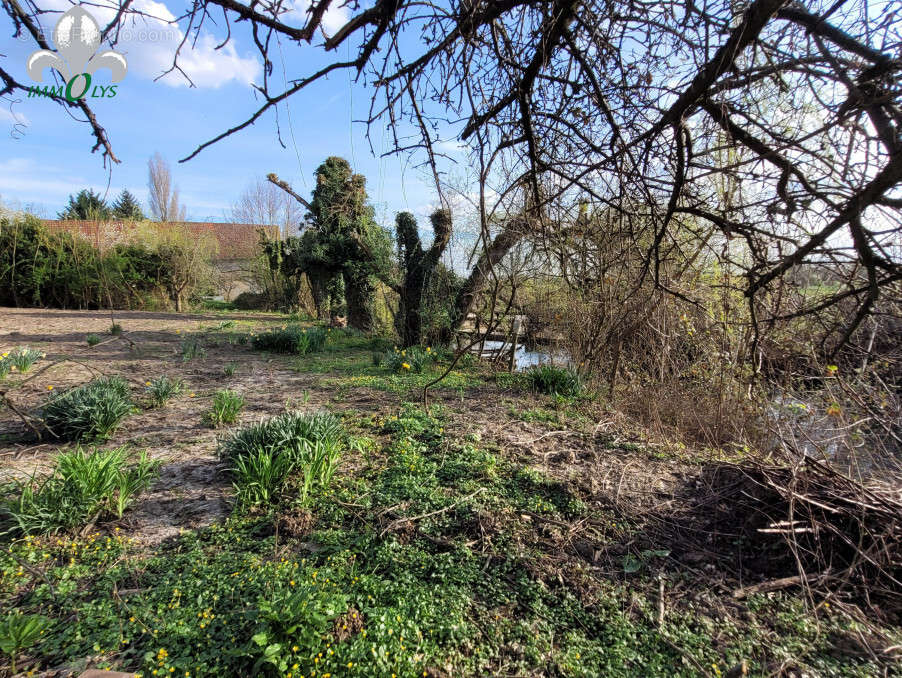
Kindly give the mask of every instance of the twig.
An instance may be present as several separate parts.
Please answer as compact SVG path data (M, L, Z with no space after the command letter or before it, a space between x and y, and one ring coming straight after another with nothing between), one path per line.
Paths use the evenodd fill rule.
M412 522L443 513L472 498L486 489L485 487L479 487L476 491L441 509L411 517L403 517L396 520L391 523L380 533L380 538L388 532L397 526L408 522Z

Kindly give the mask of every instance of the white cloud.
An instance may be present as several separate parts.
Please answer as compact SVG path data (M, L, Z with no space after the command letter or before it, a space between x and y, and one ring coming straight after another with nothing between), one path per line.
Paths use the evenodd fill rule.
M432 146L438 151L449 155L464 154L469 153L470 147L465 143L458 140L445 140L436 143Z
M339 3L332 3L322 18L321 25L327 35L331 35L337 32L341 27L345 25L350 18L350 14L348 8ZM286 16L286 21L292 19L292 24L303 25L307 23L307 12L311 4L311 0L295 0L292 4L293 10Z
M172 67L173 59L185 35L175 20L175 16L164 3L153 0L135 0L130 8L141 15L130 14L120 26L119 39L115 49L127 57L129 74L152 79L160 76ZM183 45L179 54L179 65L196 87L217 88L232 81L248 84L255 80L261 71L260 62L254 54L239 55L235 37L221 49L215 49L221 40L207 31L202 31L196 42L190 39ZM100 0L86 8L103 28L115 18L119 3L114 0ZM159 81L173 87L190 86L189 81L177 71L172 71ZM48 0L42 5L49 9L65 11L74 4L66 0ZM51 36L58 14L49 14L44 17L45 33Z
M15 126L24 126L26 127L30 125L30 121L28 117L18 109L21 101L7 99L6 96L0 99L0 122L4 123L8 123Z

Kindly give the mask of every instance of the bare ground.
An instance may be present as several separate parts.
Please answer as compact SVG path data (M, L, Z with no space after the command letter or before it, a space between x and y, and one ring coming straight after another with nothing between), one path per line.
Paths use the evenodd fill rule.
M184 379L190 392L159 409L144 409L127 419L106 445L110 446L129 444L162 462L160 477L127 518L129 530L139 541L150 544L221 518L229 512L230 485L221 472L216 454L217 440L223 432L210 429L201 419L215 390L227 387L241 392L247 401L240 424L283 412L287 408L353 410L363 416L397 410L400 396L360 386L336 399L334 387L322 385L331 375L297 372L288 361L252 351L246 346L227 343L217 330L222 323L234 321L249 332L283 321L273 315L246 313L220 314L180 314L131 311L74 311L0 308L0 353L25 345L45 351L46 359L36 364L26 377L11 378L6 382L7 395L21 415L35 414L51 388L60 389L83 383L100 374L118 374L131 381L138 393L146 381L163 373ZM608 432L612 422L602 419L579 431L519 420L516 413L537 405L532 398L521 398L488 385L457 393L437 392L431 400L446 406L460 435L477 434L504 451L566 483L578 486L581 494L608 506L628 499L631 504L654 504L684 477L674 462L650 463L618 448L618 437ZM0 411L0 479L45 471L61 443L35 439L21 416L7 407ZM206 357L184 362L180 351L183 338L203 333ZM90 348L84 339L92 332L102 337L102 343ZM108 333L113 321L124 327L122 336L114 337ZM227 378L222 369L228 363L236 364L236 374Z

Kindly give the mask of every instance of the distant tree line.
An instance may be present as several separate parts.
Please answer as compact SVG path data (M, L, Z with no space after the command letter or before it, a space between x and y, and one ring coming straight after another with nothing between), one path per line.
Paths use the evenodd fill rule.
M57 214L60 220L83 220L92 221L125 220L141 221L147 218L137 198L127 189L123 189L114 202L108 203L106 199L92 189L83 189L74 195L70 195L67 206ZM178 222L186 220L186 208L181 202L178 187L174 184L170 167L158 152L148 160L148 195L150 216L155 220L162 222Z
M35 216L4 212L0 214L0 306L16 306L70 308L134 308L147 309L170 308L182 310L191 298L211 291L215 276L211 262L216 246L214 241L175 227L161 230L157 228L139 229L127 241L102 252L85 239L69 232L50 232Z

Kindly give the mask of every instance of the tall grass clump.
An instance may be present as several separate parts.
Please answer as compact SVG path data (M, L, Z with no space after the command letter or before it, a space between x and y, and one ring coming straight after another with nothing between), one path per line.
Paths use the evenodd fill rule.
M533 391L550 395L566 397L574 397L582 394L584 388L580 376L572 369L544 364L532 368L525 373L525 379Z
M327 338L327 333L323 328L317 327L303 328L297 325L289 325L283 328L274 328L262 333L253 336L252 341L253 347L258 350L264 350L276 353L288 353L300 355L322 351L325 346Z
M147 381L145 390L151 401L152 407L162 407L171 399L181 394L184 390L184 382L178 378L171 378L165 375L162 375L152 380Z
M0 528L3 534L12 536L50 533L78 528L108 518L121 518L140 493L147 489L156 477L159 464L148 459L144 451L135 465L127 464L127 447L89 452L81 448L59 453L53 473L44 477L34 476L24 481L15 481L4 488L0 502Z
M224 389L219 391L215 394L211 408L204 415L204 421L213 428L226 424L232 424L236 422L239 414L245 405L245 400L243 396L236 392L228 389Z
M133 406L128 383L119 376L98 378L80 386L52 395L43 408L43 420L48 429L60 439L78 441L102 440L108 438L115 430L123 418L131 411Z
M309 413L289 412L238 430L223 442L220 449L221 458L226 462L233 477L238 503L243 506L260 505L271 501L282 493L290 479L296 479L299 499L303 501L314 491L328 486L337 467L341 452L347 447L347 435L339 418L329 413Z

